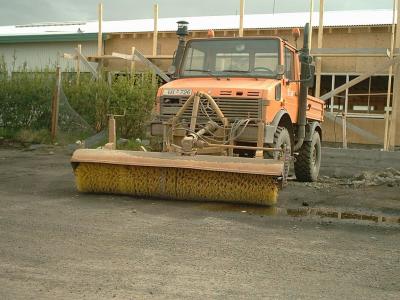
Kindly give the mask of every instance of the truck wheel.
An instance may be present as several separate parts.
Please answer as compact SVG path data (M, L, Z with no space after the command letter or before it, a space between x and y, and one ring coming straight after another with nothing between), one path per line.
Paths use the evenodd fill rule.
M286 145L291 151L291 140L289 132L285 127L277 127L277 129L274 135L274 143L272 144L267 144L267 147L280 148L284 148ZM264 154L264 158L267 159L281 159L283 154L284 153L280 152L265 151Z
M294 164L294 168L296 177L298 181L305 182L312 182L317 180L320 168L321 160L321 141L320 136L318 132L314 132L311 142L304 142L302 146L299 151L299 154Z

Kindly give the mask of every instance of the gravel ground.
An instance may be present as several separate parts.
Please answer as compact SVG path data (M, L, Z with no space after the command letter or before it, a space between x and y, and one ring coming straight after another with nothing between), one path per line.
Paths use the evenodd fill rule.
M0 149L0 299L172 299L183 298L294 299L327 298L331 299L368 298L400 299L400 224L323 218L315 216L289 216L275 213L276 209L264 209L252 207L133 198L124 196L92 195L80 194L75 191L68 153L60 148L39 148L32 151L22 151L18 149ZM400 189L399 185L357 186L347 184L349 179L325 177L315 184L301 184L293 181L280 195L278 210L289 208L327 208L339 211L360 211L370 214L400 217ZM328 165L323 171L324 177L331 172Z

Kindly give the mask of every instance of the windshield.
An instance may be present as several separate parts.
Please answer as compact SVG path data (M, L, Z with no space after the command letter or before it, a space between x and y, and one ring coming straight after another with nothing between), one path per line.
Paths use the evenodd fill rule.
M204 77L212 75L218 76L265 77L277 77L277 67L279 63L279 39L228 39L224 40L218 39L213 40L194 40L188 43L182 66L181 76L186 77Z

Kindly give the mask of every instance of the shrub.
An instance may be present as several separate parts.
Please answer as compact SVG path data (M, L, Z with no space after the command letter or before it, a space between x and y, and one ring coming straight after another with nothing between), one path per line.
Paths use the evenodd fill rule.
M117 118L117 133L120 137L129 138L142 138L145 134L145 123L149 120L154 104L157 86L153 84L151 74L138 74L134 76L123 75L114 78L110 84L104 80L92 80L90 74L81 73L80 83L76 84L75 74L69 73L62 76L62 96L66 95L60 101L67 99L72 108L91 126L98 132L106 128L109 114L120 114L125 116ZM39 131L43 129L49 130L51 121L51 101L55 84L55 71L48 69L31 71L25 66L16 70L8 70L3 58L0 57L0 132L17 135L22 130ZM71 111L64 111L63 113L75 113ZM23 133L21 137L27 138ZM70 106L66 105L63 109Z
M6 131L13 131L25 128L29 128L35 130L45 128L49 128L50 124L50 109L49 100L51 97L54 84L54 75L47 69L40 72L28 72L26 68L19 69L10 76L8 76L8 71L3 64L1 68L0 85L0 126L8 130Z
M74 84L74 80L63 81L63 88L66 96L71 105L88 123L93 125L96 130L100 131L108 126L108 114L121 115L125 115L122 117L117 117L117 125L118 135L125 138L134 137L143 137L145 133L145 125L147 120L149 120L155 101L155 97L157 86L152 83L151 74L139 74L133 77L127 76L117 76L111 83L111 85L104 81L92 81L89 76L82 77L79 84Z

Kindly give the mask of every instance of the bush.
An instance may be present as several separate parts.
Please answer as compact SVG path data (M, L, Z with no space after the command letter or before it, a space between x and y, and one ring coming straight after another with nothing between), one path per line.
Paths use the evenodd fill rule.
M76 83L75 74L70 73L62 75L62 90L72 108L91 126L98 132L106 128L109 114L125 115L117 118L117 133L120 137L129 138L141 138L145 136L145 124L149 120L154 104L157 86L153 84L151 74L138 74L134 76L122 75L114 78L110 84L104 80L92 80L90 74L81 73L80 84ZM26 132L21 136L21 130L38 131L45 129L49 131L51 120L51 101L55 85L55 70L50 69L31 71L25 66L17 70L8 70L4 60L0 56L0 133L16 137L22 137L26 140ZM63 113L75 113L70 111L63 111Z
M1 105L0 112L0 127L4 128L8 131L14 131L25 128L36 130L50 127L50 119L51 109L49 105L54 84L54 75L48 70L44 70L40 72L28 72L25 67L13 73L12 77L9 77L7 69L3 65L0 70L0 101Z
M132 77L128 76L119 76L114 79L110 85L104 81L92 81L89 76L81 77L80 84L74 84L74 80L64 80L63 85L65 94L72 107L90 124L99 132L108 126L108 114L121 115L125 115L122 117L117 117L117 134L123 138L138 137L143 137L145 134L145 124L149 119L155 103L155 97L157 86L152 83L151 74L140 74Z

